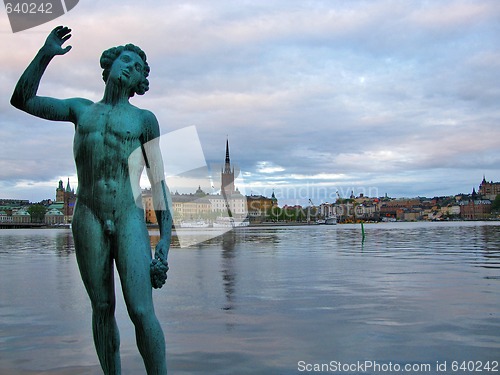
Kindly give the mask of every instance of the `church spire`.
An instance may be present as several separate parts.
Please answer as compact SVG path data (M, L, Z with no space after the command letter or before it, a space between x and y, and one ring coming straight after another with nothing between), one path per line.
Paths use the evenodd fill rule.
M225 165L221 175L221 190L223 195L228 197L235 193L234 186L234 169L235 168L231 169L229 152L229 144L227 138L226 143L226 148Z
M225 164L224 173L231 173L230 162L229 148L228 139L226 141L226 149Z

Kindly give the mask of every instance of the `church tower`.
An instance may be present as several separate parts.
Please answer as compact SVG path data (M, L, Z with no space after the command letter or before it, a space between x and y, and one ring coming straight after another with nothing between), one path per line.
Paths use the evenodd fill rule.
M230 197L235 191L234 184L234 168L235 167L231 168L229 151L229 147L228 140L226 140L226 151L225 164L221 176L221 191L222 195L226 197Z
M58 187L56 190L56 202L63 202L64 200L64 194L65 190L63 186L63 181L61 180L60 179Z

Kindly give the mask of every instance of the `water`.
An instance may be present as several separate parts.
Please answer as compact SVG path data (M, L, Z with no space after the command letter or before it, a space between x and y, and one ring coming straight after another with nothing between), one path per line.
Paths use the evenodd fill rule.
M446 363L448 373L473 373L451 371L452 361L475 361L483 363L500 360L500 223L457 222L453 223L393 223L365 225L366 239L362 243L360 225L246 228L189 248L179 248L175 243L170 255L169 279L165 288L154 292L156 311L166 336L169 374L301 374L307 365L349 364L367 360L383 365L394 364L433 365ZM78 272L70 230L0 230L0 374L101 374L91 337L90 305ZM123 374L141 374L145 372L135 345L134 334L119 291L118 296L117 317L120 330ZM151 233L152 245L158 241L157 233ZM365 373L383 373L365 368Z

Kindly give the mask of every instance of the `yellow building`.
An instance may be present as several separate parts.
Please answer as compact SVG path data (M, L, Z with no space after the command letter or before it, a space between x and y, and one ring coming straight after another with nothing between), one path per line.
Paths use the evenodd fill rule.
M212 206L207 194L200 189L198 189L195 194L182 194L176 193L171 195L172 202L173 218L174 222L180 222L185 220L192 221L190 220L209 219L212 215ZM142 193L142 199L145 216L145 220L147 224L157 224L157 221L153 202L151 189L144 189Z
M273 191L272 197L270 198L260 195L251 195L246 197L247 203L247 207L248 215L250 219L255 221L260 220L264 220L269 213L273 207L279 205Z
M172 195L172 199L174 222L187 221L194 221L202 219L205 220L209 220L212 212L212 205L206 193L205 193L199 188L195 194L181 194L177 193Z

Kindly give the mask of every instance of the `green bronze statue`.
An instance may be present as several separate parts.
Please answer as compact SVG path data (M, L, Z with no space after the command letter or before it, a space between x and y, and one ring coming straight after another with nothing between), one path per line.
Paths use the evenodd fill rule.
M164 179L164 169L158 141L160 134L156 117L150 112L131 105L128 99L135 94L142 95L148 90L149 69L144 51L131 44L104 51L100 59L105 87L103 99L95 103L83 98L58 99L36 95L43 73L54 56L66 54L72 47L62 45L71 37L70 28L59 26L50 33L44 44L17 83L11 101L15 107L35 116L50 120L72 122L75 126L73 149L78 178L77 202L72 224L76 255L82 279L90 298L93 311L92 320L94 342L101 366L105 374L120 374L119 335L115 318L114 265L118 271L128 313L135 327L137 344L148 374L166 374L165 344L164 335L153 308L152 287L159 288L166 282L168 268L167 259L171 237L172 218L170 212L170 195ZM149 237L142 209L137 204L133 191L140 191L139 180L145 166L151 184L160 233L160 240L152 257ZM135 149L142 149L142 158L129 158Z

